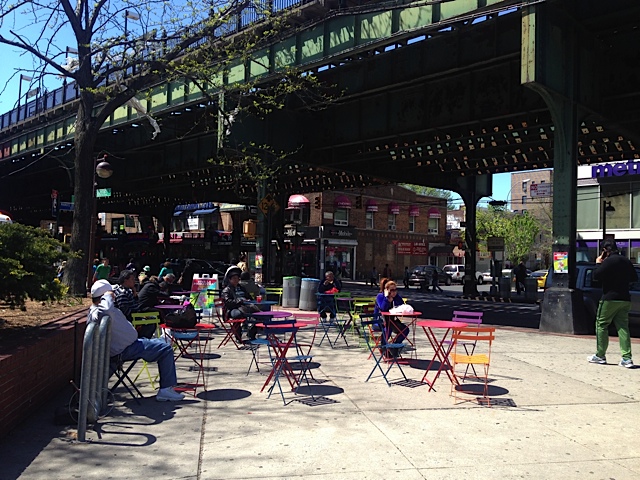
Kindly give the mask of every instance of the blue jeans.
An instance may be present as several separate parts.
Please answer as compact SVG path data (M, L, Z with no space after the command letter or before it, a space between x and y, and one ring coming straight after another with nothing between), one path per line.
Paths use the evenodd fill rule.
M157 362L160 376L160 387L163 388L175 386L177 383L177 379L175 367L173 349L171 345L159 339L154 339L140 338L124 349L125 350L120 354L123 361L142 359L150 363Z

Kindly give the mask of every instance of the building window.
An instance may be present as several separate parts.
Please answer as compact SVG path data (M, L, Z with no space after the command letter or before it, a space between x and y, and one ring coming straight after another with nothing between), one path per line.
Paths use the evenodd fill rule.
M396 230L396 219L397 215L395 214L389 214L388 217L388 229L391 230Z
M522 182L522 192L525 193L527 192L527 184L528 180Z
M339 226L348 226L349 224L349 210L347 209L343 209L339 208L335 210L334 215L334 225Z
M416 217L414 216L410 216L409 219L409 232L415 232L415 221Z
M368 229L374 229L374 212L366 212L365 219L365 228Z
M523 205L525 205L527 202L527 196L522 196L521 203Z
M437 218L429 218L428 225L428 233L431 234L438 234L439 228L439 219Z

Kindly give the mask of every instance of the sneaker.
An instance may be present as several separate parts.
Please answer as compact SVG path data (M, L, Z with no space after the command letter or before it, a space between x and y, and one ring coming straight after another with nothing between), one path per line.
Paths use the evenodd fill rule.
M162 402L166 401L175 402L180 401L184 399L184 395L175 391L173 387L167 387L165 388L161 388L158 392L156 396L156 400Z
M602 364L606 364L606 358L604 357L598 357L597 355L593 355L589 357L588 358L588 362L591 363Z
M634 366L632 359L622 359L618 365L626 368L633 368Z

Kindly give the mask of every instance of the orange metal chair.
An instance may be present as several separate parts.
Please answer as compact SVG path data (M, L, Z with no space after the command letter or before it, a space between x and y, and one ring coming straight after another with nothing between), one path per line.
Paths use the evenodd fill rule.
M478 395L478 389L473 389L471 384L464 384L465 380L470 378L480 382L483 387L481 397L476 397L479 402L486 402L490 407L490 399L488 395L488 374L490 365L492 344L495 338L495 327L464 327L464 328L453 328L452 339L454 343L452 352L449 357L453 375L451 394L457 404L459 393ZM468 375L466 370L469 365L479 366L480 374ZM467 352L464 343L471 342L475 344L475 351L471 354ZM462 401L470 401L468 397ZM463 373L462 366L466 367Z
M482 324L483 312L471 311L453 311L452 319L450 320L457 322L463 322L468 324L477 325ZM465 347L464 348L467 355L473 355L475 348L475 342L464 342L460 344ZM466 375L470 367L474 374L477 375L473 364L471 364L466 367L465 374ZM453 340L449 341L446 341L446 343L452 342Z

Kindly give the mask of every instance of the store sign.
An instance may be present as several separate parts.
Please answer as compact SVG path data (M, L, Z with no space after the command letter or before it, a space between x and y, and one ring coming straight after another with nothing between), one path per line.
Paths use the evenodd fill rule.
M636 175L640 173L639 171L640 162L635 162L630 160L625 163L623 162L611 164L601 164L592 166L592 178L599 178L615 176L632 175Z
M397 245L397 254L400 255L410 255L412 254L412 250L413 244L412 242L398 242Z
M356 234L355 229L347 227L325 226L324 229L324 238L350 239L356 239Z
M422 255L427 256L428 254L428 244L422 243L415 243L414 242L413 247L412 255Z
M534 198L551 197L551 184L547 183L541 183L537 184L533 182L530 186L530 196Z
M202 203L183 204L175 206L175 211L192 211L204 209L213 209L217 206L212 202L200 202Z

